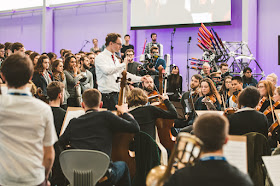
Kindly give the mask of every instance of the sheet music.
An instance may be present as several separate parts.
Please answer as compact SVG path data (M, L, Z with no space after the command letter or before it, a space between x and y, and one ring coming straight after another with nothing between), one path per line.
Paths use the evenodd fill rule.
M71 119L76 118L86 113L85 112L84 110L76 110L74 111L67 111L64 121L64 122L61 129L60 135L62 135L67 127Z
M236 167L241 171L247 174L247 146L246 141L237 141L229 140L227 144L223 146L225 147L223 148L224 152L224 155L229 163ZM240 137L242 137L241 135ZM246 139L246 136L245 138Z
M276 155L272 156L263 156L262 158L264 163L269 176L271 181L273 184L273 186L280 186L280 155Z

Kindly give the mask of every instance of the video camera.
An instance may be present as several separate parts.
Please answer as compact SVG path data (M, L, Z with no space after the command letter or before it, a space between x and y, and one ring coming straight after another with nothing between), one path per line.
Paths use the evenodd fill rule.
M154 75L154 72L152 72L148 69L153 69L151 68L155 67L157 57L158 59L159 57L160 56L156 53L152 54L154 55L146 54L145 55L145 61L144 59L143 65L141 65L139 66L140 70L140 75L143 75L141 76L149 74L150 75Z

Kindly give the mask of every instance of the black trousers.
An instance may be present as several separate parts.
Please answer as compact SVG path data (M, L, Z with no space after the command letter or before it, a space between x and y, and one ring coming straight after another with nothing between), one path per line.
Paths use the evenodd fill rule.
M108 108L106 109L113 111L111 110L116 110L115 104L116 106L118 103L118 99L119 93L117 92L113 92L111 93L102 93L103 108Z

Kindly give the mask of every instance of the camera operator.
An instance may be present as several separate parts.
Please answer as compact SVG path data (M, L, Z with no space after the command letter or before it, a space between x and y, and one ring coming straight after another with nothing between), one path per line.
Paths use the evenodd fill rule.
M142 67L139 67L141 64L137 62L134 61L134 50L132 49L127 49L125 53L125 57L127 58L128 62L127 68L127 72L128 72L135 75L140 76L140 68Z
M231 75L228 68L228 64L226 63L221 63L219 67L222 74L221 76L223 81L225 77L228 76L232 76L232 73Z
M165 70L166 66L166 63L164 59L158 58L160 57L159 52L159 48L155 46L153 46L150 50L150 54L151 58L143 65L142 72L143 74L143 71L146 71L146 74L151 75L155 75L154 81L157 88L159 88L159 84L158 75L159 74L158 67L161 65Z
M217 71L219 72L214 72L210 74L210 76L216 87L218 91L219 91L221 87L223 82L220 80L222 80L221 76L221 72Z

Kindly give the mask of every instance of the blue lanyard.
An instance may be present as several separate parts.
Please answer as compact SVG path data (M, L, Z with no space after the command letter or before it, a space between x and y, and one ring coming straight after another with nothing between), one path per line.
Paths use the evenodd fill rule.
M203 161L216 160L221 160L226 161L226 158L222 156L207 156L209 157L204 157L199 160Z
M7 93L10 95L24 96L32 96L26 93L22 93L12 92Z

